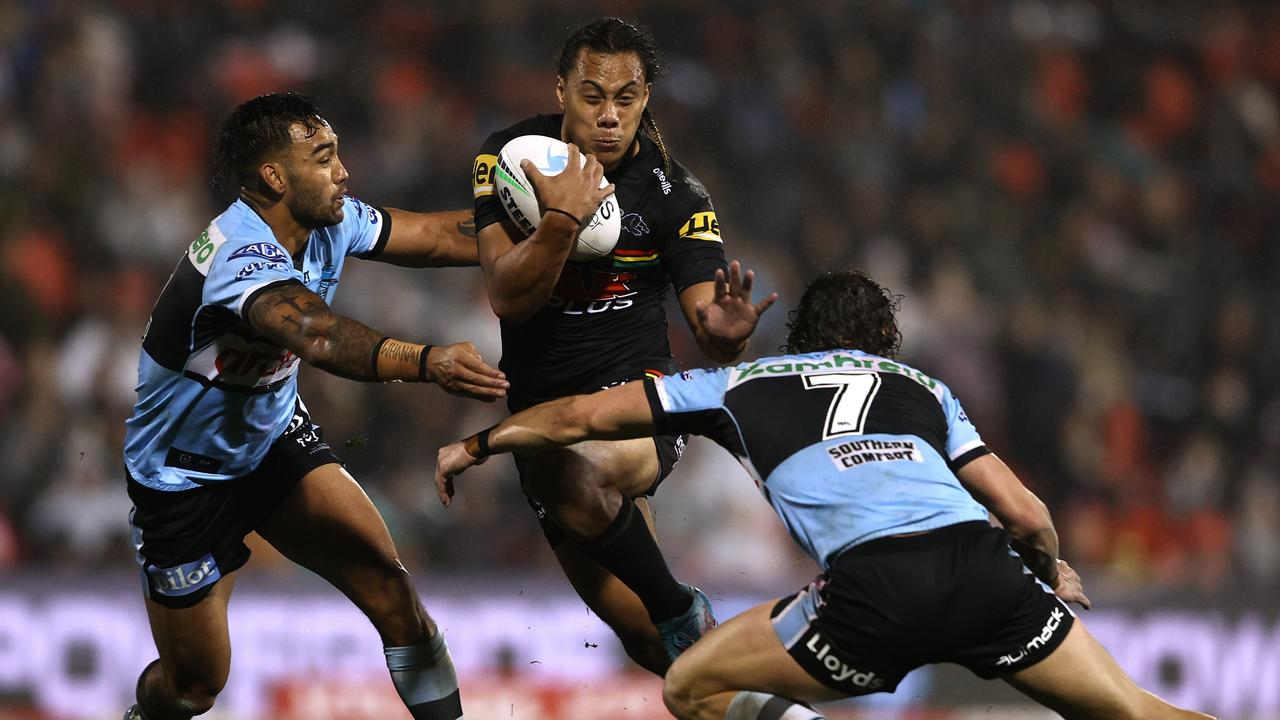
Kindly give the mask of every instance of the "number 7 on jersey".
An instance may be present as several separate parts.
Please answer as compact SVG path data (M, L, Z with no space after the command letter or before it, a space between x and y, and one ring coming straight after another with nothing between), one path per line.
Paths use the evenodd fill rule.
M838 373L813 373L802 375L805 389L837 388L827 412L823 440L843 435L863 433L869 408L881 384L879 374L875 372L842 372Z

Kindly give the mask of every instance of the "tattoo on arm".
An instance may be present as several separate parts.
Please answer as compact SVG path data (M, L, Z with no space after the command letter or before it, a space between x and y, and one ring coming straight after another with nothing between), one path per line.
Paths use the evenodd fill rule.
M476 225L474 215L473 215L466 219L457 223L456 227L459 233L464 236L475 238L477 235Z
M395 340L388 340L381 349L380 354L392 362L397 363L411 363L415 365L418 363L422 346L418 344L407 343Z
M383 336L367 326L333 312L322 298L302 285L291 283L266 291L255 300L246 313L246 319L254 330L271 342L289 350L314 366L343 377L360 380L372 380L369 358L373 347Z

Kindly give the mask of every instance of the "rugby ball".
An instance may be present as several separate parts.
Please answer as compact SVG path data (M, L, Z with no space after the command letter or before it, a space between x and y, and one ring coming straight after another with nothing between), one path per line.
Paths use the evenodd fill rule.
M540 222L543 212L536 190L520 166L522 160L529 160L544 175L553 176L558 174L566 167L568 160L568 145L557 139L540 135L527 135L513 138L499 152L495 183L496 194L511 220L527 236L533 233ZM569 256L570 260L583 261L596 259L610 254L617 243L621 229L621 213L615 193L605 198L591 218L585 221ZM608 180L602 177L600 187L608 186Z

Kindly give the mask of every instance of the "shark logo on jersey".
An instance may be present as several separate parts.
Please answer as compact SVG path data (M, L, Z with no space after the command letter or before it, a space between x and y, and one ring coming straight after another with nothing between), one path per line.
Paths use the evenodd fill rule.
M632 212L624 215L621 219L622 227L633 236L642 237L649 234L650 230L640 213Z
M288 254L280 246L267 242L260 242L244 246L231 254L227 260L251 257L256 257L271 263L286 263L290 260Z

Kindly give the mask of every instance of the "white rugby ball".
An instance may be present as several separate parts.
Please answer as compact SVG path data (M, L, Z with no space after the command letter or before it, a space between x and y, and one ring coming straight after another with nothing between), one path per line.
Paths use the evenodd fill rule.
M568 145L557 139L540 135L526 135L512 139L499 151L494 190L510 218L527 236L534 232L541 220L542 208L533 186L520 166L521 161L527 159L544 175L553 176L559 174L568 164ZM585 221L569 256L571 260L584 261L598 258L610 254L617 243L621 229L621 213L615 193L605 198L591 218ZM600 187L608 186L608 181L602 177ZM585 165L585 155L581 161Z

